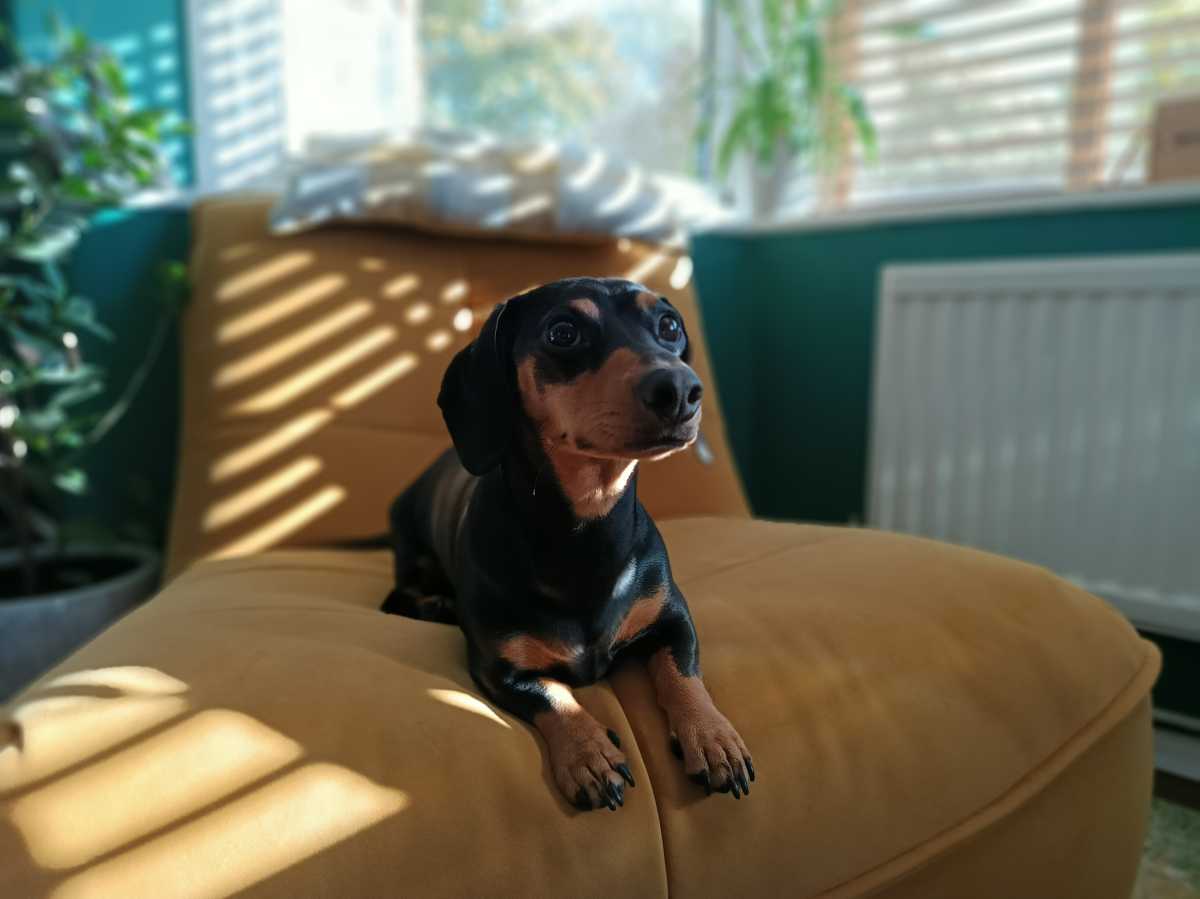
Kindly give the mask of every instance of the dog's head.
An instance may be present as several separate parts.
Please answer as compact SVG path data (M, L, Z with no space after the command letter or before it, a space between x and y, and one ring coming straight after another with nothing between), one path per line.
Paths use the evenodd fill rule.
M689 446L698 437L702 384L690 365L690 346L682 318L666 299L633 282L616 279L579 278L553 282L508 300L494 309L475 341L458 353L445 373L438 401L464 468L479 476L498 465L523 419L529 423L546 451L625 460L660 458Z

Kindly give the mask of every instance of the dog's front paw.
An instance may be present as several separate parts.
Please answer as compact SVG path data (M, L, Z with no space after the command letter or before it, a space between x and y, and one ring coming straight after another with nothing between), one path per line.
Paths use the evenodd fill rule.
M755 771L750 753L740 735L724 715L714 706L710 704L704 708L691 710L672 722L671 747L676 756L683 760L686 773L690 779L704 787L707 795L714 791L731 792L736 799L750 792L750 782L755 780Z
M626 758L620 750L620 740L612 729L606 731L594 722L577 721L560 729L548 743L551 767L556 783L568 802L583 810L606 807L613 811L624 804L624 790L626 782L630 787L636 786Z

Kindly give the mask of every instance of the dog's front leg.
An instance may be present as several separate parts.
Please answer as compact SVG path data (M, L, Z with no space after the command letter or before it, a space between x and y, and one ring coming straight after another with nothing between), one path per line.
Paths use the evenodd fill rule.
M672 748L682 759L689 778L705 787L706 791L732 792L735 798L749 793L749 782L756 778L750 753L737 730L717 708L700 675L698 642L690 615L684 606L667 613L658 623L649 637L658 648L650 647L647 663L659 704L666 713L671 732Z
M473 674L488 695L501 707L530 723L540 732L548 747L551 769L556 783L567 801L584 810L605 807L614 810L624 804L624 784L635 785L616 732L606 728L581 706L565 684L543 675L515 670L505 662L498 662L482 671L474 669Z

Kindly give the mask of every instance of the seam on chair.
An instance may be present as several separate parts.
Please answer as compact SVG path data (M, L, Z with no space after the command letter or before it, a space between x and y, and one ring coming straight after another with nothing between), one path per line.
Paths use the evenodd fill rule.
M671 896L673 879L671 869L670 859L671 855L667 846L668 836L664 825L662 811L659 799L659 793L654 782L653 774L649 765L645 765L647 785L651 795L650 800L653 806L660 837L661 861L661 868L666 888L666 896ZM622 705L622 714L629 720ZM618 706L621 704L618 697ZM634 733L630 728L630 734Z
M162 610L155 612L154 619L187 615L216 615L228 613L274 611L292 614L299 612L317 614L381 614L378 609L350 604L334 606L289 605L283 604L261 604L256 604L231 606L227 605L213 606L196 605L183 608L168 606Z
M766 561L792 552L835 541L843 541L851 538L846 535L840 534L835 534L802 544L791 544L753 557L730 563L692 577L686 577L676 578L677 583L682 587L701 583L707 580L730 571L746 566L756 566Z
M613 699L624 723L625 731L637 749L644 771L644 781L640 782L650 794L650 801L653 806L660 839L661 862L660 868L665 889L664 896L670 896L672 882L666 844L667 838L659 801L659 793L655 786L652 767L646 762L646 755L630 719L628 713L612 679L612 670L601 681L597 681L596 685L604 684Z
M984 806L963 819L872 868L813 895L810 899L852 899L896 882L948 850L955 848L1022 807L1048 787L1057 777L1130 714L1152 685L1160 670L1162 656L1152 643L1139 639L1145 652L1142 663L1109 703L1060 744L1036 765Z
M199 420L189 423L192 430L200 430L203 435L189 440L189 449L197 445L210 446L218 443L218 438L230 436L251 436L241 432L249 431L256 433L268 431L273 427L285 425L297 417L293 414L287 416L235 419ZM448 449L451 444L448 433L433 427L395 427L335 419L320 429L326 431L348 430L411 436L441 440ZM322 405L312 407L318 411L326 408Z
M257 565L251 564L232 566L224 570L201 571L187 570L171 581L170 587L182 584L200 583L227 576L265 572L269 573L290 572L311 572L316 571L370 576L377 579L388 580L393 577L392 572L382 569L377 571L372 568L325 564L282 564Z
M626 730L637 747L639 755L642 759L645 776L644 784L650 795L660 836L661 868L667 896L671 895L672 876L667 847L667 834L659 798L660 794L654 779L654 772L651 766L647 763L646 754L631 721L624 702L613 678L614 670L610 670L604 680L619 709L625 724ZM643 663L632 660L628 660L623 663L623 667L636 666L640 671L640 675L649 684L649 675Z

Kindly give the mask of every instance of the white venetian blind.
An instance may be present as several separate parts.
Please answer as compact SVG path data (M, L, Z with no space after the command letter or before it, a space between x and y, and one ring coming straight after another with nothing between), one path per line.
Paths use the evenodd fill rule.
M417 0L187 0L195 155L198 183L203 190L226 190L261 184L282 167L286 154L299 152L315 139L380 133L414 124L419 116L420 81L416 40Z
M254 187L278 174L287 157L313 148L403 132L419 125L487 132L503 137L570 141L637 162L650 171L685 173L693 161L703 0L466 0L186 0L191 62L192 112L198 181L203 191Z
M827 183L823 205L828 209L1076 190L1143 179L1145 155L1143 143L1157 99L1200 93L1200 0L846 0L833 30L844 77L861 88L878 130L878 153L872 162L857 151Z

